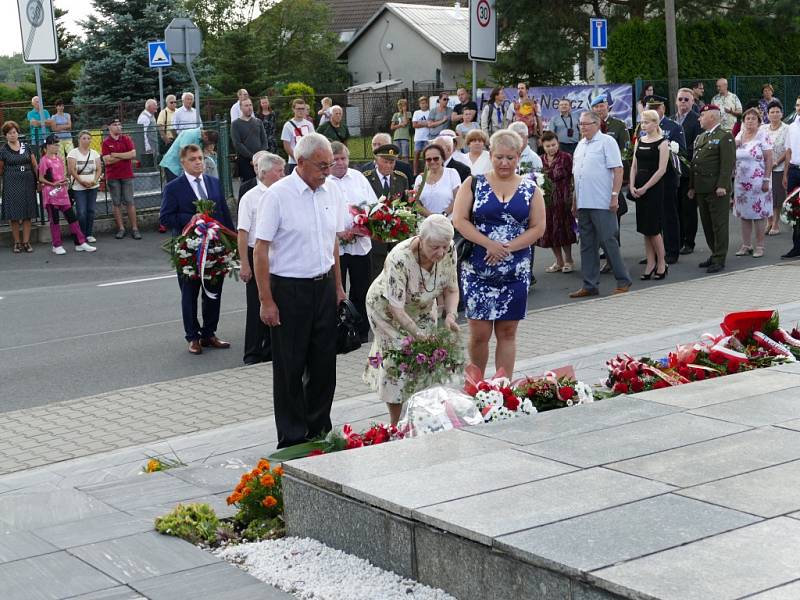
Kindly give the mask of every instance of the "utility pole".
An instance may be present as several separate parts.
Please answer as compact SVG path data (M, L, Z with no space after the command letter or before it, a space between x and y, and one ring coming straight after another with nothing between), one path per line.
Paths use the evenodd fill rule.
M672 108L673 113L676 108L674 105L679 86L676 29L675 0L665 0L666 41L668 69L669 106Z

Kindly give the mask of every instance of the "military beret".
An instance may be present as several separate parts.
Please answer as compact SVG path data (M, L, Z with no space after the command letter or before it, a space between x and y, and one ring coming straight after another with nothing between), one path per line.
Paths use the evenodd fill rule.
M716 105L712 104L706 104L700 109L700 113L704 113L705 112L714 110L719 111L720 107Z
M593 107L599 104L604 103L608 103L608 99L606 95L605 94L601 94L594 98L590 103L590 107Z
M390 159L397 159L400 155L400 150L399 146L389 143L391 144L386 144L379 147L374 151L374 156Z

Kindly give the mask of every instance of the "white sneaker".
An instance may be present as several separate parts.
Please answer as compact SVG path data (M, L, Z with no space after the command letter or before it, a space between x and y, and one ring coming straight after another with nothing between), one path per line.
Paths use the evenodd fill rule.
M96 247L92 246L85 242L84 243L79 245L75 247L75 251L78 252L94 252L96 251Z
M97 239L93 236L87 236L86 238L86 242L91 243L96 243Z
M63 246L59 246L55 247L55 246L51 248L52 253L53 253L57 255L65 255L66 251Z

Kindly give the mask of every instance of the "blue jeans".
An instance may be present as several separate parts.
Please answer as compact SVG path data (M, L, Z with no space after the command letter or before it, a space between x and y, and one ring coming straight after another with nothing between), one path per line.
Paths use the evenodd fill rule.
M93 236L93 227L95 216L97 195L98 189L94 188L92 189L78 190L74 190L75 200L75 206L81 230L85 236Z

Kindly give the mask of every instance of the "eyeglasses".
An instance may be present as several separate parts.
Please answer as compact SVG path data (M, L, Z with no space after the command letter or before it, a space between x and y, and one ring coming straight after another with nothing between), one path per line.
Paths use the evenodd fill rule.
M433 157L426 157L425 160L426 163L434 163L439 162L441 161L441 157L437 156Z
M175 100L167 102L170 104L175 104L178 102Z
M690 102L691 100L691 98L685 97L679 97L678 100L680 102Z
M579 121L579 126L589 126L597 124L594 122L583 122Z
M443 97L445 98L440 98L440 101L448 102L449 100L449 98L447 97Z
M335 166L336 162L331 162L333 163L313 163L319 170L323 171L328 170Z

